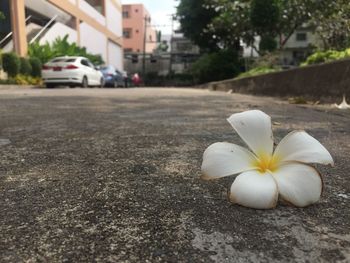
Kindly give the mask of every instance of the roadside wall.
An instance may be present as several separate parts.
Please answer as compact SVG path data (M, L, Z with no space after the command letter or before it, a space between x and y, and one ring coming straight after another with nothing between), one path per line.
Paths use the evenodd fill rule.
M318 99L328 97L341 97L343 93L350 97L350 59L324 64L288 70L254 77L250 77L239 79L234 79L217 82L214 82L202 85L200 88L223 91L228 91L251 94L273 96L303 96Z

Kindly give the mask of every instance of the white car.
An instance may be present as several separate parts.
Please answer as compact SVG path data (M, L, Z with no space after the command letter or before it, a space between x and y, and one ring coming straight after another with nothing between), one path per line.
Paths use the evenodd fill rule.
M103 87L104 83L103 75L87 58L83 57L74 57L67 56L63 57L57 57L44 64L42 68L42 78L47 88L52 88L59 85L78 86L86 87L91 86L96 86Z

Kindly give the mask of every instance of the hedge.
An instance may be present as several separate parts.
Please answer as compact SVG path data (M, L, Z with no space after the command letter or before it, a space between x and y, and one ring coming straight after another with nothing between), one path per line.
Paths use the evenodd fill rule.
M2 54L2 58L3 68L6 73L11 77L15 77L19 72L20 68L20 60L16 53L10 52L12 53L6 53Z

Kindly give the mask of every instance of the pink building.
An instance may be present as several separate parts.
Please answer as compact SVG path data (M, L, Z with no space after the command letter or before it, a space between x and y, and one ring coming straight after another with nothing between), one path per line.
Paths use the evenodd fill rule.
M144 45L146 53L151 53L156 47L156 31L151 26L151 17L149 13L143 5L144 4L129 4L127 5L122 5L123 29L123 40L124 52L127 53L133 52L136 53L142 53L144 50Z

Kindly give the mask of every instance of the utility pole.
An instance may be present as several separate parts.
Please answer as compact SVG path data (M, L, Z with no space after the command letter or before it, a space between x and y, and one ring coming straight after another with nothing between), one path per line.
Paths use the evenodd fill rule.
M173 44L172 46L173 40L174 24L175 15L173 14L170 15L171 19L171 29L170 46L170 52L169 67L169 71L168 75L170 75L172 71L172 66L173 60L172 56L173 48Z
M144 34L143 51L142 68L142 75L143 79L145 78L146 70L146 49L147 33L147 23L150 22L150 17L148 17L147 14L144 18L145 23L144 26Z

